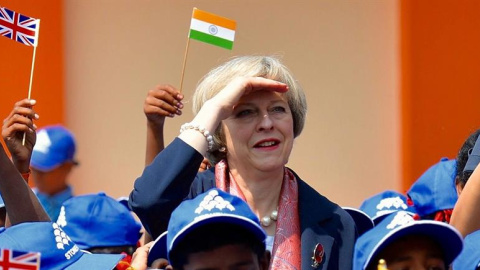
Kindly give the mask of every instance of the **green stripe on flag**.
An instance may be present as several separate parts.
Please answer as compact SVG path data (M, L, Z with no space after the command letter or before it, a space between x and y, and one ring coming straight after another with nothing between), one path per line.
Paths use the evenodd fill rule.
M195 39L200 41L214 45L225 48L226 49L230 49L230 51L233 47L233 41L228 40L214 36L198 31L191 29L190 30L190 37L191 39Z

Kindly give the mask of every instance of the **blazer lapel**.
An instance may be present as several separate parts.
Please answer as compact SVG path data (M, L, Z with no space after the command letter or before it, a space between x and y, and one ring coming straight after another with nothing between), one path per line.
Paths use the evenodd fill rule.
M329 265L329 261L333 259L335 264L336 264L338 254L332 254L332 250L336 240L328 234L322 227L323 224L328 223L332 216L331 204L314 190L310 187L297 176L299 193L299 210L301 229L301 246L302 270L313 269L321 270L328 269ZM316 255L313 253L317 251ZM323 255L321 252L323 249Z

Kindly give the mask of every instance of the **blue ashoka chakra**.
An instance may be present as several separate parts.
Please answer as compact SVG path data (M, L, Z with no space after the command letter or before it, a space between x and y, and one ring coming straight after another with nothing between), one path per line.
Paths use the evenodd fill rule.
M209 33L213 35L216 35L218 33L218 29L217 26L213 25L210 25L208 29Z

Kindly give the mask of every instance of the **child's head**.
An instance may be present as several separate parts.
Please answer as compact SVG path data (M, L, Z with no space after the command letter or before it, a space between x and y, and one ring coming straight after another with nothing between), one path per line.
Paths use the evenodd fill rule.
M420 234L414 234L401 237L391 243L379 252L367 267L367 270L377 270L377 264L380 259L384 259L388 264L388 269L392 270L399 269L424 269L444 270L448 269L448 264L446 263L443 251L438 243L434 238Z
M450 160L446 158L442 158L440 161L432 166L426 171L415 181L407 192L407 195L413 204L415 211L421 219L428 219L446 222L449 223L451 214L458 197L455 187L455 177L457 164L456 160Z
M387 263L388 269L392 270L399 269L416 269L415 265L424 267L429 266L435 269L448 269L448 267L458 255L462 249L463 245L463 241L461 236L456 229L445 223L436 221L426 220L416 221L409 213L402 211L391 214L387 217L375 227L357 239L355 246L354 255L354 265L353 270L365 270L376 269L378 263L380 259L384 259Z
M218 189L212 189L192 199L182 202L172 214L168 227L168 233L159 237L156 244L150 249L149 261L162 257L168 256L171 265L176 269L216 269L232 269L250 267L249 269L268 269L270 255L265 246L266 235L260 224L257 216L252 212L247 203L237 197L224 192Z
M175 269L191 270L201 268L209 268L224 266L230 267L235 265L250 269L268 269L269 257L268 252L265 252L265 247L264 243L259 241L252 233L241 226L228 223L213 223L206 226L201 227L190 232L169 254L170 262Z
M141 226L135 219L129 209L115 199L108 196L104 193L77 196L68 200L62 205L57 223L71 238L81 249L87 250L93 253L104 253L119 254L124 252L130 255L134 252L140 237Z
M403 211L412 212L415 210L407 204L407 197L399 192L391 190L386 190L364 200L361 205L359 209L367 214L372 220L376 225L380 222L390 213L398 211Z

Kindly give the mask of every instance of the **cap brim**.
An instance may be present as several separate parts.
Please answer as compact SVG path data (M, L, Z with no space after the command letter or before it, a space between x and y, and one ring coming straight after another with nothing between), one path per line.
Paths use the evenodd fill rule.
M128 203L129 199L129 197L123 196L118 198L117 197L117 201L123 205L130 211L132 211L132 210L129 205Z
M61 163L57 161L52 161L52 157L44 153L37 151L33 151L32 154L31 160L31 164L29 165L35 169L43 172L47 172L52 170L61 165Z
M369 256L365 264L365 265L369 265L370 261L376 256L378 252L384 249L387 245L404 236L409 235L417 234L429 236L437 242L441 248L445 256L445 263L448 265L452 263L455 258L459 255L463 247L463 239L459 232L449 225L448 224L436 221L424 220L419 221L415 221L392 230L379 241Z
M166 259L168 258L167 245L167 231L166 231L160 235L155 241L153 245L151 246L149 251L147 265L151 266L153 262L158 259L162 258Z
M259 241L265 243L266 235L263 229L256 223L250 219L246 217L232 214L216 213L217 214L210 214L199 217L195 220L189 224L185 226L173 237L172 241L166 241L170 242L170 246L167 246L168 250L172 250L183 238L194 230L205 225L213 223L218 224L218 223L229 224L237 225L252 233Z
M81 251L85 253L74 263L65 269L72 270L96 269L101 270L110 269L114 269L118 262L126 256L119 254L92 254L87 252Z
M31 160L30 165L35 169L39 171L46 172L48 172L58 167L62 164L67 162L71 162L75 165L76 165L80 164L75 160L57 160L53 161L51 160L55 158L54 155L48 155L44 153L37 151L33 151Z
M356 225L359 236L366 232L374 227L374 223L370 217L364 212L358 209L349 207L342 207L346 212L350 214L350 215L353 219Z

